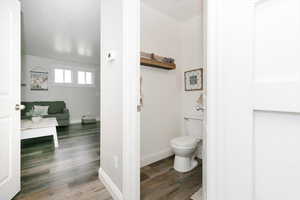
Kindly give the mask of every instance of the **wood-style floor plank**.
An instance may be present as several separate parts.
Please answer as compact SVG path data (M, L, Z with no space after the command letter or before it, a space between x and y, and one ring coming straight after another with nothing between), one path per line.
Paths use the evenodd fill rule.
M180 173L174 170L173 165L174 158L173 156L144 167L141 170L141 199L144 200L190 200L190 197L201 187L202 181L202 167L201 160L198 160L199 164L196 168L189 172L185 173Z
M98 171L100 164L100 132L99 123L95 124L85 125L77 124L58 128L59 148L55 150L52 137L44 137L22 141L21 156L21 192L13 200L65 200L69 199L76 200L112 200L110 195L98 178Z
M52 137L46 137L26 140L22 141L21 158L22 168L21 187L21 191L13 200L109 200L113 199L98 178L98 171L100 164L100 129L99 124L83 125L79 124L58 128L59 148L55 150ZM201 162L197 168L190 172L186 173L178 173L173 168L173 157L171 157L152 164L141 169L141 200L189 200L191 195L199 189L201 185L201 175L202 177Z

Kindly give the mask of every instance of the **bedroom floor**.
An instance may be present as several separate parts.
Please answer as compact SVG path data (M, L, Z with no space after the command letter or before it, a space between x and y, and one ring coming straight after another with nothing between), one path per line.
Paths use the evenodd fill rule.
M141 170L141 200L190 200L190 197L201 187L202 173L202 167L201 160L198 161L199 165L193 170L189 172L185 173L179 173L173 169L173 162L174 158L173 156L157 162L144 167Z
M87 125L76 124L61 128L58 128L59 148L55 150L52 138L48 137L39 138L22 141L21 156L21 192L13 200L64 200L68 199L85 200L112 200L110 195L98 178L98 171L100 164L100 123Z

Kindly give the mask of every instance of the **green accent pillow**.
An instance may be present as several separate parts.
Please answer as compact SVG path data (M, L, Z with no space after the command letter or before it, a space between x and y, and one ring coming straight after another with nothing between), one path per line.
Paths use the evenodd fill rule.
M34 114L41 116L45 116L48 115L48 110L49 106L44 106L34 105Z

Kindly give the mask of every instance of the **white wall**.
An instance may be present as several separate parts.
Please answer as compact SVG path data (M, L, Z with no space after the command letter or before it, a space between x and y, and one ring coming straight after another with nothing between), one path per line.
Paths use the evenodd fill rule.
M187 71L199 68L203 68L204 73L203 77L204 91L184 91L184 88L182 88L182 118L181 116L182 124L182 134L187 133L187 128L188 121L184 120L184 117L190 117L202 119L202 121L196 120L190 121L189 126L197 129L203 137L205 137L204 133L205 119L205 113L202 111L197 111L194 107L198 105L197 101L201 94L203 94L203 100L205 105L206 77L206 66L204 66L204 52L203 31L202 16L199 15L183 22L181 26L181 58L182 64L181 68L182 72L181 80L184 85L184 72ZM200 147L198 150L198 157L202 159L202 150Z
M122 18L123 0L103 0L101 3L101 79L101 147L101 169L110 179L113 185L122 193L123 187L123 161L123 139L122 135L123 131L123 70L123 27ZM105 53L113 49L117 55L117 59L113 62L106 62Z
M66 102L67 107L70 111L70 117L71 123L80 122L82 115L89 114L94 116L99 119L100 118L100 114L99 75L99 66L95 65L88 65L84 64L61 61L40 57L28 55L22 56L22 83L26 83L26 87L22 87L22 91L21 96L22 101L59 101L61 100ZM95 70L96 77L95 78L96 87L68 87L58 86L53 83L53 68L58 65L62 65L79 68ZM45 71L49 73L49 86L48 91L30 91L30 71L32 70Z
M141 114L141 156L142 166L171 155L170 141L171 139L180 135L181 125L180 121L181 117L181 102L180 93L181 89L180 74L180 64L176 70L166 70L142 66L141 74L142 78L142 90L144 105ZM180 34L177 28L181 25L177 21L143 4L141 5L141 50L146 52L155 53L164 56L175 58L177 64L179 64L180 51Z
M141 50L147 52L175 58L177 66L175 70L170 71L143 66L141 72L142 80L142 89L144 104L141 115L141 161L143 166L161 159L172 154L170 144L170 140L183 134L184 128L184 116L189 115L196 115L193 108L201 92L184 92L184 86L183 71L191 69L198 68L203 65L202 59L202 25L200 16L187 21L178 21L142 3L141 10Z
M186 21L182 23L181 40L182 45L181 48L181 55L182 63L181 69L183 74L186 71L194 69L203 67L203 49L202 18L199 16ZM183 100L182 104L183 108L183 115L199 116L199 112L195 111L194 107L196 104L196 102L199 97L201 93L204 93L204 91L186 91L182 90L183 92ZM182 75L182 81L184 84L184 75Z
M202 119L202 121L196 120L191 120L190 126L197 127L197 131L202 132L200 133L205 139L204 129L205 131L205 113L202 111L198 111L194 108L198 105L197 101L201 94L204 95L203 99L205 104L206 77L206 66L204 66L204 50L203 33L202 16L196 16L186 21L182 22L181 29L181 56L182 64L181 68L182 72L181 80L184 85L184 72L190 70L198 68L203 68L204 74L203 81L204 87L204 91L184 91L184 88L182 88L181 92L182 97L182 134L187 131L187 122L183 118L185 117L189 117ZM202 159L202 150L200 147L198 150L198 157ZM205 105L202 106L205 107Z

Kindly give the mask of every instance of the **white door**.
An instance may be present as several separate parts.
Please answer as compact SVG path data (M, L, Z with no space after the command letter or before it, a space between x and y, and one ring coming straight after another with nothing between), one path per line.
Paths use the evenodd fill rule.
M20 4L18 0L1 0L0 3L0 200L8 200L13 198L20 189L20 113L16 105L20 103Z
M300 199L300 87L300 0L229 0L225 2L221 0L208 0L208 121L208 161L207 196L208 200L296 200Z

